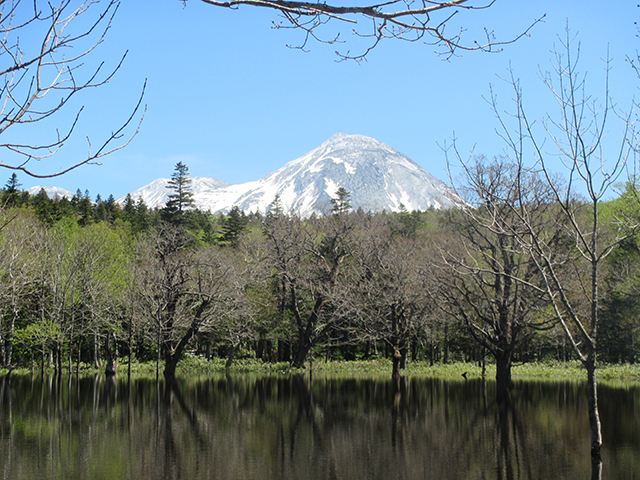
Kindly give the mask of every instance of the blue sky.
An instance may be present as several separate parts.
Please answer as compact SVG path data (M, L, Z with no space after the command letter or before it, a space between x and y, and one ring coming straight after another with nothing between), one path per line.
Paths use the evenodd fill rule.
M124 120L135 103L146 78L147 113L139 133L128 147L104 159L103 166L86 166L56 179L40 180L18 175L23 188L39 185L55 185L72 191L89 189L91 197L112 195L119 197L160 177L169 177L178 161L188 164L192 176L208 176L234 183L253 181L313 149L337 132L370 135L407 155L435 176L447 181L444 155L440 146L455 134L462 153L500 154L505 147L495 132L497 123L487 102L490 83L495 86L501 106L509 109L512 93L499 76L506 76L510 67L521 81L530 116L538 118L555 108L548 91L539 78L539 72L551 69L552 51L567 23L582 45L580 71L587 73L587 87L594 97L604 99L604 59L608 52L613 61L610 76L610 91L619 109L628 109L640 86L640 81L625 60L640 48L635 22L640 19L640 9L630 0L607 2L587 0L499 0L488 10L461 13L457 22L468 29L466 38L471 42L485 26L494 31L499 39L510 39L546 13L545 21L535 26L527 36L496 54L469 52L447 61L434 54L434 46L391 40L385 41L370 53L366 62L336 62L335 48L358 50L359 40L351 35L349 25L340 32L345 45L308 44L308 53L286 47L302 42L301 32L271 28L271 21L278 19L276 12L248 7L228 11L190 0L185 8L179 0L135 0L122 3L109 34L94 57L113 66L125 51L129 52L121 69L108 85L85 93L81 100L85 110L74 141L46 163L53 170L84 154L87 134L95 142ZM34 138L47 133L33 127ZM611 137L620 129L612 122ZM330 32L342 27L334 23Z

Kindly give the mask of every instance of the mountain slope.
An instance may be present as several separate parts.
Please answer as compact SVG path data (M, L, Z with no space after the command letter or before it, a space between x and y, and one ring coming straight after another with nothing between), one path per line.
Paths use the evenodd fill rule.
M167 187L170 179L166 178L158 178L152 182L130 193L132 199L136 201L141 197L146 205L152 208L164 206L168 200L168 197L171 192ZM201 195L205 192L213 191L219 189L230 186L227 182L209 177L191 177L191 189L194 193L194 197ZM117 199L117 203L124 204L126 195ZM202 206L196 201L198 208Z
M372 138L361 135L350 135L338 133L317 148L256 181L233 185L212 178L194 177L192 183L195 202L199 208L213 212L227 212L235 205L246 212L265 211L278 194L284 207L306 215L316 212L327 212L330 208L330 200L340 186L351 193L351 204L354 209L361 208L366 211L397 211L402 204L407 210L419 210L447 208L454 204L452 192L443 182L434 177L410 159L387 145ZM134 199L142 197L147 205L152 207L164 205L170 192L166 187L168 179L159 179L131 193ZM122 202L124 197L117 201Z
M50 186L36 186L26 189L30 194L35 196L39 193L41 189L44 189L48 197L52 199L66 197L70 199L76 194L60 187Z

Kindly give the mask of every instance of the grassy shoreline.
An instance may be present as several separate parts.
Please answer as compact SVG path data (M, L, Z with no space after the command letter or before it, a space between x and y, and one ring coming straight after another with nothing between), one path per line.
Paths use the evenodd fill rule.
M299 373L308 373L310 369L309 365L304 369L294 369L287 363L266 363L253 359L238 360L227 372L224 359L207 360L200 357L189 357L181 361L176 372L177 376L224 374L287 375ZM362 361L318 361L313 363L313 374L320 376L343 377L389 378L391 374L391 361L386 359L377 359ZM563 363L559 362L518 364L512 367L512 376L514 380L572 380L580 381L585 379L585 371L577 361ZM401 373L407 377L426 377L448 379L460 379L465 372L468 379L482 378L482 368L476 364L466 363L436 364L432 366L427 362L410 362L407 368ZM598 370L598 378L600 382L640 382L640 364L620 364L618 365L599 365ZM155 362L136 363L132 363L132 375L147 377L157 375ZM102 374L102 370L88 365L82 365L78 372L82 375ZM126 361L118 364L118 375L127 375L128 365ZM491 380L495 375L495 365L487 364L486 377ZM17 368L12 373L18 375L32 374L31 368ZM0 375L5 375L8 370L0 368ZM77 373L75 364L71 374ZM35 368L33 373L39 373L41 369ZM68 373L68 369L63 369L64 374ZM53 373L52 369L45 373Z

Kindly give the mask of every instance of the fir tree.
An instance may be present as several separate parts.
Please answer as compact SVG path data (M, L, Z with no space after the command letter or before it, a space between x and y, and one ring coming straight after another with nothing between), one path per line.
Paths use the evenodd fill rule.
M3 204L9 207L17 206L19 202L20 196L19 194L21 185L18 181L17 174L13 173L9 180L5 185L3 199Z
M16 193L19 191L19 187L23 185L18 182L17 174L13 173L12 175L5 186L5 189L7 193Z
M330 200L333 206L331 211L335 214L339 214L348 212L351 208L350 199L350 194L344 187L340 187L336 190L335 197Z
M228 215L226 216L223 228L223 232L222 241L228 243L234 243L246 228L248 224L248 219L243 211L237 206L233 206Z
M195 207L195 203L193 199L193 193L191 189L191 179L188 173L188 167L181 162L178 162L166 188L173 192L168 195L169 199L162 211L164 220L172 222L180 223L184 212L189 208Z

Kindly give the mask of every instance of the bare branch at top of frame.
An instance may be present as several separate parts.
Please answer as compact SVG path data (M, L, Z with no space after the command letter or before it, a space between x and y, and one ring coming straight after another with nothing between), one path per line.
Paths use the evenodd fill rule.
M528 35L532 27L543 20L544 15L534 20L519 34L507 40L498 40L492 30L484 29L483 38L469 42L463 39L465 28L449 30L452 21L460 12L487 9L494 4L496 0L488 0L482 3L474 3L469 0L438 1L434 0L396 0L359 6L333 5L323 2L305 2L281 0L201 0L206 4L223 8L236 9L242 6L251 6L276 10L282 15L282 21L273 23L276 29L297 29L304 32L304 37L300 44L292 48L306 49L309 39L328 44L346 43L339 33L328 34L321 28L329 23L341 22L352 26L352 33L356 36L370 41L369 45L364 47L361 53L335 51L341 60L349 60L362 61L383 39L396 39L411 42L423 41L425 44L437 46L437 53L447 58L457 55L459 50L464 51L478 50L488 52L501 51L503 46ZM360 18L368 21L359 23Z

